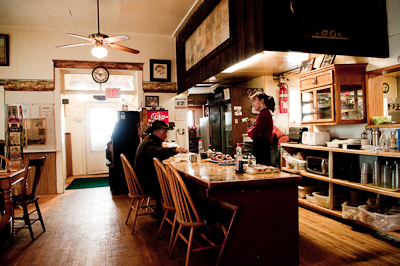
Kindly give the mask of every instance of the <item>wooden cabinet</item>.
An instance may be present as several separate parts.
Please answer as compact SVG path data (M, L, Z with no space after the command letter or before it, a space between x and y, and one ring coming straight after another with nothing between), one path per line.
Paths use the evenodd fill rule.
M330 148L319 146L310 146L299 144L282 143L281 155L283 151L294 154L301 152L306 156L316 156L328 159L328 176L304 171L300 173L288 168L284 158L281 158L282 162L281 170L290 173L299 173L303 178L302 182L307 183L307 181L318 182L318 185L324 185L329 195L329 207L325 208L309 202L305 199L299 198L299 205L320 212L342 218L343 215L340 207L335 209L333 206L333 195L337 195L345 192L347 199L351 199L351 193L357 192L366 193L366 197L373 196L382 200L382 195L395 198L400 198L400 191L393 189L387 189L360 184L361 177L360 170L362 163L369 163L372 170L373 161L378 160L383 166L387 160L391 164L395 161L399 162L400 156L400 152L379 152L376 154L372 151L348 149ZM381 231L379 229L372 227L357 220L345 220L351 222L371 228L377 231ZM400 239L400 231L391 232L382 231L381 232ZM342 165L352 165L352 170L348 170Z
M322 124L326 125L345 124L366 123L367 117L365 79L365 68L367 64L343 64L339 65L331 65L318 69L298 74L300 82L301 104L301 124Z

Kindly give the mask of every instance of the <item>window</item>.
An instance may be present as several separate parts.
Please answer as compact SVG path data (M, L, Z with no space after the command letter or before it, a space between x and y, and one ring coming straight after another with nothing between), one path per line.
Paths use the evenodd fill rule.
M187 118L188 123L188 127L190 127L194 126L194 114L193 110L188 110L188 120Z
M289 126L300 125L301 119L300 97L300 92L298 87L290 87L289 90L289 111L288 109L289 117Z

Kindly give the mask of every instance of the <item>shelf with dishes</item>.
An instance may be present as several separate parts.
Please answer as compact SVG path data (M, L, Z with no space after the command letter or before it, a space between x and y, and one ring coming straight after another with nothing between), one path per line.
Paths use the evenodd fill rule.
M400 239L400 212L396 212L392 213L387 211L382 214L369 210L367 211L362 208L371 208L375 205L368 205L366 202L373 198L372 202L384 202L397 203L400 198L400 189L377 187L370 184L362 184L360 166L367 162L373 165L373 161L380 161L382 166L386 160L391 164L395 162L399 162L400 152L380 152L376 154L372 151L349 149L331 148L320 146L313 146L300 144L282 143L281 155L286 152L303 158L303 165L293 166L290 159L281 157L281 171L298 174L303 177L303 183L299 186L314 185L318 185L326 189L313 190L313 194L324 193L324 203L318 202L312 203L304 199L299 198L299 205L319 212L325 214L346 219L347 209L347 202L353 201L353 193L362 194L365 198L356 205L349 205L348 208L358 211L358 215L363 217L358 220L345 220L349 223L356 223L365 226L374 230ZM387 220L390 227L380 224L380 221ZM345 196L339 200L336 198L342 194ZM372 216L372 223L368 224L371 218ZM344 211L339 210L341 206ZM315 158L314 163L311 158ZM308 192L307 197L312 192ZM310 196L316 198L317 195ZM342 202L346 207L342 207Z
M357 182L353 182L334 178L330 178L326 176L316 174L304 171L302 172L294 171L293 169L285 168L287 167L282 167L282 171L298 174L302 176L320 180L348 187L366 191L374 193L378 193L380 194L398 198L400 198L400 192L388 190L386 190L382 188L376 188L371 186L365 185L360 184L362 183Z

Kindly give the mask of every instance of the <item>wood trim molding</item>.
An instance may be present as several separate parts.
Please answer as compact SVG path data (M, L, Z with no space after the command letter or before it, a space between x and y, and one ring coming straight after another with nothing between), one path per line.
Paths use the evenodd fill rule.
M3 85L5 90L8 91L54 91L54 81L52 80L22 80L4 79L0 79L0 85Z
M88 69L92 69L99 66L104 67L108 69L131 70L143 70L143 67L144 63L137 63L115 62L93 61L88 61L66 60L53 60L54 66L54 68L73 68Z
M161 93L166 92L171 93L176 93L177 91L177 84L173 82L167 82L169 83L161 82L148 82L144 81L142 85L143 91L146 92L154 92Z
M392 66L386 67L374 70L373 70L366 72L366 74L383 75L395 72L399 72L400 70L400 65L394 65Z

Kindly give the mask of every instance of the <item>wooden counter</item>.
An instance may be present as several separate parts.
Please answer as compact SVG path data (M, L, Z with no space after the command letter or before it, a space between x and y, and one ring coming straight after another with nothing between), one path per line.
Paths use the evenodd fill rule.
M234 210L218 260L216 265L297 265L299 260L298 205L298 184L301 180L301 176L287 173L263 174L252 175L248 174L237 174L234 170L234 166L223 166L203 160L199 163L181 162L171 162L181 175L185 182L190 182L195 185L201 190L205 190L208 197L235 205Z
M35 159L41 158L45 155L47 155L46 161L43 169L42 176L38 185L37 190L37 194L42 195L53 194L57 194L57 185L56 162L56 151L42 151L38 150L36 151L30 151L24 152L23 157L25 163L28 158ZM32 186L33 178L30 178L28 186L30 187Z

